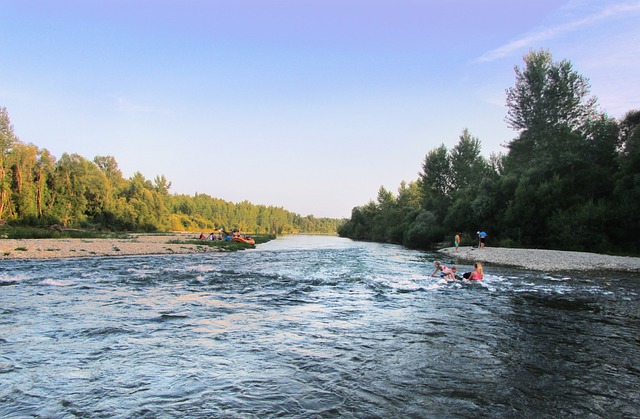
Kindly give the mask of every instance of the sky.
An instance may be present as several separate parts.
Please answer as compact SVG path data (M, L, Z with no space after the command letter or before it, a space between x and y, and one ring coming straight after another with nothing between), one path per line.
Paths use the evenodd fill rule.
M48 150L58 158L64 153L76 153L92 161L95 156L114 156L126 178L140 171L149 181L162 174L172 183L170 192L191 195L203 193L223 200L281 207L304 216L349 217L353 208L376 199L380 186L395 193L402 182L416 181L427 152L443 144L451 150L465 129L481 141L483 155L506 151L503 145L518 135L506 125L505 90L515 84L514 68L530 50L549 50L555 61L569 60L577 72L588 79L601 110L620 120L629 110L640 109L640 0L219 0L0 0L0 107L6 107L19 140Z

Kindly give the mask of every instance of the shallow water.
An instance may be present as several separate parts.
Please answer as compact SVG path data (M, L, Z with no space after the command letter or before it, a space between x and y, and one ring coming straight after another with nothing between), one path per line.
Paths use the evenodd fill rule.
M394 246L318 236L286 236L250 250L236 253L1 262L0 280L0 416L5 417L354 417L640 417L640 278L627 274L548 274L486 266L483 284L448 284L431 277L435 255Z

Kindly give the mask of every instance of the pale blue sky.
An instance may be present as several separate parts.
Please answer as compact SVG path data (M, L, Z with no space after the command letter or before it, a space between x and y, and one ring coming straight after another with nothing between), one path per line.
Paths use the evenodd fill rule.
M0 0L0 105L7 108L19 139L61 156L63 152L77 153L91 160L97 155L114 155L126 177L139 170L148 180L163 174L172 182L171 193L204 193L233 202L248 200L256 204L280 206L305 216L348 217L352 208L375 198L380 185L395 192L402 180L415 181L427 151L442 144L452 148L465 128L482 141L484 155L505 150L500 146L517 135L506 127L505 89L514 85L514 65L522 66L522 57L531 49L549 49L555 60L567 59L589 80L603 110L617 118L640 106L640 1L636 0L447 0L251 0L229 1L181 0Z

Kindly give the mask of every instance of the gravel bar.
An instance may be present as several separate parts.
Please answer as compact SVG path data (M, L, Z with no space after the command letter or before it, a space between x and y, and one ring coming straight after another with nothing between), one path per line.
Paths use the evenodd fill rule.
M640 272L640 258L636 257L616 256L584 252L532 249L488 247L482 249L471 247L462 247L456 252L454 247L440 249L439 252L447 256L472 263L477 261L490 264L511 266L533 270L550 272L567 271L607 271Z
M147 255L178 254L183 254L213 252L219 252L219 248L210 246L181 243L169 243L173 241L196 240L199 234L193 233L174 233L176 234L156 235L132 234L127 238L114 239L102 238L78 239L73 238L59 239L0 239L0 259L47 259L60 258Z

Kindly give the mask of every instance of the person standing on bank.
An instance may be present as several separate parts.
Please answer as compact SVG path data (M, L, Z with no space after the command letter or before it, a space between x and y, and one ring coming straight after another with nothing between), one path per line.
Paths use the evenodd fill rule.
M486 248L485 247L486 239L488 235L487 234L485 231L480 231L479 236L479 245L480 249Z
M455 236L454 240L455 252L457 253L458 251L461 239L461 234L459 231Z

